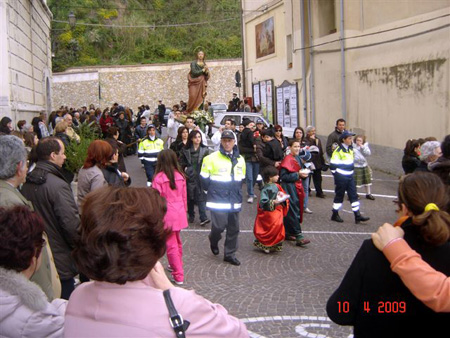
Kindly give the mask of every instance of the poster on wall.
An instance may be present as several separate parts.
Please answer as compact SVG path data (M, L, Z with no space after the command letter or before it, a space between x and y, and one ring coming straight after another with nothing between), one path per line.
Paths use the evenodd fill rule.
M271 80L267 80L266 83L266 114L263 116L270 122L268 123L273 124L274 120L273 115L273 81Z
M284 128L293 129L298 126L298 89L296 83L292 84L285 80L282 85L276 88L277 114L278 119L278 123Z
M267 105L266 86L266 81L261 81L260 84L260 92L261 112L265 118L267 115Z
M256 59L261 58L275 53L275 46L274 23L274 18L272 17L255 26L256 53Z
M284 110L284 114L283 118L284 122L284 126L282 127L291 128L292 126L291 121L291 117L290 90L290 86L288 86L283 88L283 96Z
M298 116L297 97L297 86L296 84L290 86L290 111L291 123L291 127L294 128L298 126Z
M279 87L276 89L277 107L277 124L284 126L284 110L283 93L283 89Z
M274 98L273 91L274 89L273 80L264 80L253 84L253 104L256 108L259 105L261 108L261 113L266 120L271 124L273 124L275 119L274 118L274 111L273 106Z
M260 101L260 87L259 83L255 83L257 84L253 84L253 106L255 107L261 104Z

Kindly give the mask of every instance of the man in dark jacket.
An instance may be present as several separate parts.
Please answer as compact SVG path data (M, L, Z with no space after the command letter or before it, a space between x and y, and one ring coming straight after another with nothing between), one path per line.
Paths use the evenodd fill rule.
M61 280L62 291L61 298L68 299L71 293L74 289L74 276L78 274L73 260L71 254L74 242L77 236L77 229L80 223L77 204L74 199L73 193L69 184L62 173L61 168L66 158L64 144L58 139L54 137L47 137L39 141L36 150L38 161L34 170L27 175L27 182L23 185L22 193L28 200L32 202L35 208L44 219L51 248L54 256L55 264Z
M257 155L260 165L260 173L262 169L270 165L278 168L284 156L283 150L279 141L274 138L274 133L273 129L264 129L261 133L261 138L262 142L257 142L257 147L256 151Z
M346 121L341 118L336 121L336 124L335 131L329 134L326 145L326 153L330 159L332 155L334 150L340 145L340 137L344 131L346 126Z
M253 203L255 197L254 192L254 186L256 182L259 171L259 162L256 155L256 143L254 135L255 127L255 123L249 119L243 119L242 123L243 123L245 127L240 136L238 144L240 154L244 157L246 165L246 181L248 198L247 201L249 203Z
M162 100L159 100L158 103L158 117L160 128L162 128L163 124L165 125L164 116L166 111L166 107L165 106L162 102ZM160 129L160 133L161 131L162 129Z

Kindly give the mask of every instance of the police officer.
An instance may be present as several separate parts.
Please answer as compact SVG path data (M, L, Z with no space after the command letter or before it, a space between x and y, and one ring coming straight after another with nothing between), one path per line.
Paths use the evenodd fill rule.
M353 175L354 169L354 153L352 147L352 138L355 134L351 133L346 130L344 130L339 138L340 145L336 148L332 154L330 162L330 168L335 180L335 195L333 203L333 207L331 220L341 223L343 222L338 212L342 205L346 190L350 200L351 206L355 216L355 223L358 224L369 220L371 218L362 216L359 211L360 205L356 190L356 187Z
M164 141L157 137L156 132L156 126L152 124L147 127L147 135L139 144L138 155L140 160L143 162L146 173L147 179L147 186L151 186L157 162L158 153L164 149Z
M239 267L240 263L235 254L238 247L239 221L239 212L241 211L242 199L242 195L241 190L242 182L245 178L245 161L239 154L235 139L235 134L230 130L223 130L221 137L221 142L219 150L204 158L200 175L204 189L207 190L207 201L206 206L211 212L211 219L212 223L209 237L211 250L214 255L219 255L219 250L218 243L222 237L222 233L226 228L226 238L224 248L224 261Z

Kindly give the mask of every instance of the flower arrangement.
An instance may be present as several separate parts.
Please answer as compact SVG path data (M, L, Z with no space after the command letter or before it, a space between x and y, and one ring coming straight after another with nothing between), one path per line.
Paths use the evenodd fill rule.
M204 132L205 132L205 126L209 124L214 122L214 120L210 113L208 111L200 110L196 110L191 113L191 117L193 117L197 126Z

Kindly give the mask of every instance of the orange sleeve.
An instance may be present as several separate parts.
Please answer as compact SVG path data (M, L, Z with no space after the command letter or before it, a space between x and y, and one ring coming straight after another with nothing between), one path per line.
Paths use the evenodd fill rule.
M423 261L420 255L410 247L404 239L400 239L388 244L382 251L391 264L391 269L400 276L403 282L413 294L427 306L436 312L450 312L450 278L433 268L427 263Z

